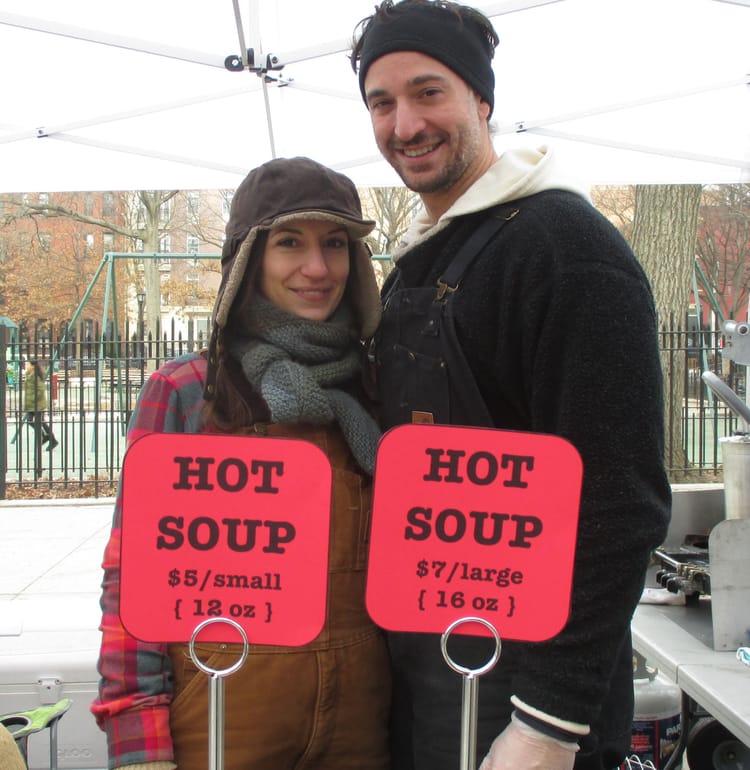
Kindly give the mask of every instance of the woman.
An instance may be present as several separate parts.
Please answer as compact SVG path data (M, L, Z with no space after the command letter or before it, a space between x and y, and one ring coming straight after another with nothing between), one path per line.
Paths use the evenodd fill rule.
M49 423L44 420L44 413L47 408L47 387L45 381L45 372L38 360L29 358L24 365L24 397L25 421L33 425L37 440L41 439L41 443L48 443L48 450L53 450L58 444Z
M162 366L145 384L127 434L130 442L147 432L216 432L296 437L319 445L327 454L333 469L333 486L327 617L323 631L314 642L299 648L252 647L245 665L226 679L225 766L229 770L277 770L310 768L386 770L389 766L386 731L390 693L389 661L381 633L368 618L364 606L365 562L371 477L379 432L367 406L363 340L371 336L379 321L380 301L367 247L361 241L375 223L363 220L357 191L350 180L306 158L276 159L252 171L234 194L222 257L222 280L214 310L212 335L207 356L189 355ZM195 670L186 645L145 644L128 636L119 622L119 503L104 566L100 695L91 708L108 737L111 768L126 766L154 770L204 770L207 766L207 676ZM234 645L196 644L196 652L203 663L217 669L228 667L239 655Z

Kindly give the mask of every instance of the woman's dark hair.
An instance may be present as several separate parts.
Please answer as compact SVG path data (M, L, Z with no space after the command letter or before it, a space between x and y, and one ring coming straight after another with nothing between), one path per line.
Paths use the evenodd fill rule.
M244 298L250 298L257 289L263 254L268 237L268 231L262 229L256 237L248 261L248 265L230 311L226 326L220 331L220 343L216 352L216 375L214 396L210 401L205 402L202 411L203 422L211 429L229 433L251 425L259 419L263 419L251 407L249 402L254 400L246 382L237 363L227 355L236 335L236 325L232 316L242 304Z
M228 354L237 334L237 324L232 317L241 307L244 301L250 301L258 286L263 253L268 237L268 230L259 232L254 243L243 279L232 306L226 326L221 332L221 342L217 350L217 366L214 397L203 405L202 415L204 423L209 429L229 433L252 426L255 422L266 422L270 420L268 409L262 398L248 383L238 363ZM350 238L349 243L350 266L354 264L354 250L356 242ZM349 281L342 301L347 301L350 285ZM248 330L245 325L242 332L243 336L247 336Z

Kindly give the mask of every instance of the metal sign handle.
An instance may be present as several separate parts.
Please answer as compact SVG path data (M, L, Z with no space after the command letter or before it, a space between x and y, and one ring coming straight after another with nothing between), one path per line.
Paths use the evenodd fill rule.
M208 770L224 770L224 734L225 696L224 679L241 668L246 660L249 648L248 637L242 626L232 619L220 617L215 617L203 621L197 625L193 632L189 645L190 657L197 668L209 675L209 698L208 702L209 724ZM242 638L243 647L240 657L230 666L224 669L215 669L204 664L198 657L195 651L195 644L198 634L208 625L221 622L225 623L235 628Z
M461 675L463 679L462 686L460 765L460 770L474 770L476 766L477 728L478 708L478 678L493 669L500 657L502 643L498 632L490 622L478 617L463 617L450 624L441 637L441 649L443 657L449 667ZM494 637L495 647L493 654L483 665L473 669L461 665L452 659L447 649L447 645L450 635L456 628L465 623L478 623L489 629Z

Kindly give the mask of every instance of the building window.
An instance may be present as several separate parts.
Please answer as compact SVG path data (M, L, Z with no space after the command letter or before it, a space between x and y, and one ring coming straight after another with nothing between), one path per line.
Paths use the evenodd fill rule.
M115 198L114 193L110 192L105 192L103 195L103 217L108 218L114 218L115 214Z
M94 197L93 193L89 192L85 194L84 201L84 214L88 216L93 216L94 212Z
M44 232L40 232L38 236L39 240L39 244L44 251L49 251L51 246L51 234Z
M160 227L166 225L170 222L171 218L172 208L172 199L165 201L159 206L158 215L158 222Z
M92 249L94 248L95 244L95 239L94 234L90 233L89 233L85 235L85 240L87 248Z
M199 191L187 191L187 207L189 216L194 223L200 219L200 202L201 200Z
M103 243L103 247L105 251L109 252L113 251L114 247L114 234L110 232L105 232L102 237Z
M43 192L39 193L38 200L39 204L42 205L48 205L49 203L49 193Z
M187 236L187 250L186 248L188 254L197 254L199 250L200 240L198 236L192 234Z

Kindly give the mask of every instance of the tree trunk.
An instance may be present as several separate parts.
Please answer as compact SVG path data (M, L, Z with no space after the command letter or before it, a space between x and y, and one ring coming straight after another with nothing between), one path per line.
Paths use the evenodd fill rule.
M161 317L161 281L158 258L150 257L144 260L144 286L146 294L145 299L145 328L146 336L150 333L155 335L157 331ZM144 252L148 254L154 254L159 252L159 241L158 208L154 205L143 234L143 242Z
M638 185L636 189L636 200L632 247L648 276L653 289L660 326L681 327L685 321L694 266L698 218L702 189L702 185ZM665 345L662 360L664 375L665 403L673 405L672 413L665 415L667 427L666 448L668 466L688 468L682 430L682 408L684 401L685 361L669 355L669 345Z

